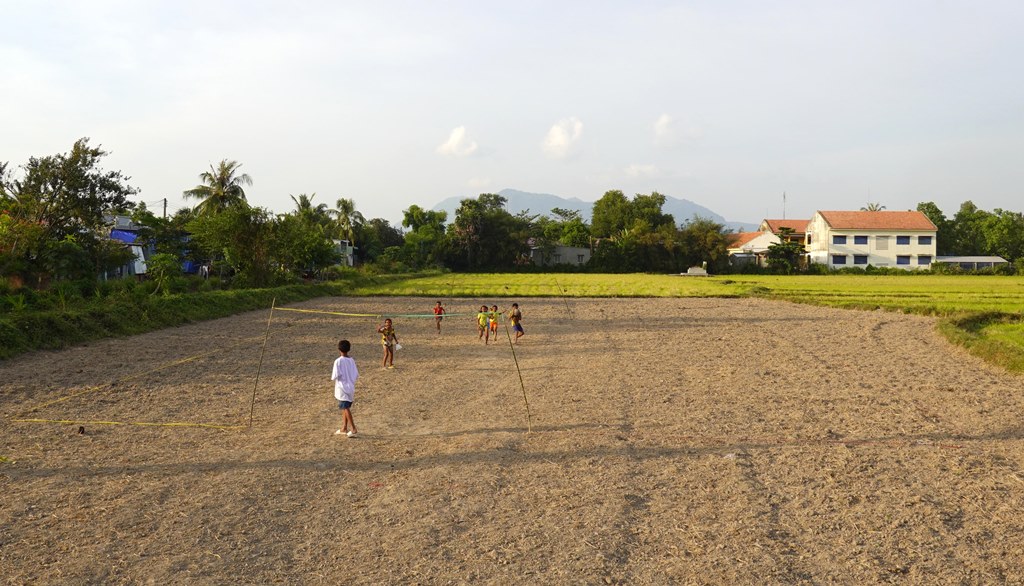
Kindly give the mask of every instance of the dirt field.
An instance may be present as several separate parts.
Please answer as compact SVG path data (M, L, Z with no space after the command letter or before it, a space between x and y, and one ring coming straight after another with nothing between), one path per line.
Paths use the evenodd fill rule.
M12 418L247 424L266 311L53 353L39 353L0 363L0 577L10 584L151 583L227 584L525 583L556 584L1024 583L1024 378L1002 373L944 342L927 318L879 312L844 311L750 299L569 300L521 299L527 335L515 349L532 416L532 434L508 341L486 346L478 340L472 316L448 317L439 336L428 318L395 319L402 345L392 370L382 370L374 319L276 312L250 430L84 424L17 423ZM339 337L351 338L361 374L353 410L360 438L335 436L340 420L328 377ZM357 313L428 313L435 299L336 297L291 307ZM453 300L448 310L470 312L487 300Z

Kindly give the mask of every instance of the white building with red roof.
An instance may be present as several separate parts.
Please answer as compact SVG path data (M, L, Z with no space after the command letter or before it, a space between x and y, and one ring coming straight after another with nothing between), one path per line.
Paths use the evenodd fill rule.
M928 268L935 260L937 227L922 213L917 211L817 211L807 224L805 245L810 262L827 265L831 268L858 267L865 268L869 266L901 268L911 270Z
M758 229L763 232L769 232L781 237L784 229L788 229L787 241L804 243L807 227L810 220L802 219L764 219Z
M768 249L771 245L780 243L780 238L770 232L760 232L741 232L728 235L728 246L727 251L729 255L730 263L734 266L753 263L764 267Z

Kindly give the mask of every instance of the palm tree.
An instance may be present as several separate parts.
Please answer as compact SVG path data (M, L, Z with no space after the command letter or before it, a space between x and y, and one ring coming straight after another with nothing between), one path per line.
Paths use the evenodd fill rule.
M361 213L356 211L354 201L346 198L339 198L336 203L336 209L331 211L336 217L340 234L343 239L347 239L354 246L356 230L366 221Z
M242 185L252 185L252 180L250 176L244 173L235 175L241 165L236 161L231 161L224 159L216 167L211 165L209 171L205 171L198 176L203 183L192 189L184 191L183 195L187 198L193 198L202 200L195 208L197 215L213 214L235 206L248 206Z
M885 210L886 206L882 205L879 203L868 203L867 206L859 208L862 211L866 211L873 212Z
M316 194L311 195L301 194L298 196L290 196L297 208L296 213L306 224L318 226L322 229L327 227L330 222L330 212L326 204L322 203L314 206L312 201Z

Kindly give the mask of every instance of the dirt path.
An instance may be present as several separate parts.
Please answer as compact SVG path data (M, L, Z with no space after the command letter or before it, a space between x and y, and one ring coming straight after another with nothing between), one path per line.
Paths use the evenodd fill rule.
M142 422L246 423L266 313L261 312L53 353L37 353L0 364L0 575L9 583L312 583L672 583L1024 583L1024 378L997 371L944 342L926 318L878 312L844 311L748 299L569 300L521 298L527 335L516 350L533 417L529 434L522 393L507 340L487 347L477 339L471 315L447 318L439 337L430 318L395 318L403 346L392 370L381 370L374 319L277 313L259 388L253 430L97 425L64 425L11 422L14 417ZM361 372L354 413L362 437L350 440L333 435L339 420L328 377L338 338L349 337ZM338 298L311 301L291 307L371 314L429 313L435 299ZM455 300L448 310L472 313L484 300ZM63 401L26 413L33 406L68 397Z

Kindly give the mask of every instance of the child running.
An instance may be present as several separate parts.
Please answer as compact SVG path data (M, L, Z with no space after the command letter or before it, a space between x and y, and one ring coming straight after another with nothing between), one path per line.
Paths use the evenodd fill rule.
M477 321L479 334L479 338L484 340L486 345L489 340L488 317L488 309L486 305L482 305L477 315Z
M512 325L512 329L515 333L514 343L518 344L518 339L526 334L521 324L522 314L517 303L513 303L508 314L509 320Z
M435 316L436 327L439 335L441 332L441 325L445 311L444 307L442 305L441 301L437 301L436 306L432 309Z
M349 340L339 340L338 347L340 355L334 362L331 378L335 383L335 395L342 417L342 427L336 431L335 435L345 434L348 438L355 438L357 434L357 429L351 413L351 407L354 401L355 383L359 376L355 361L348 354L352 348Z
M383 349L383 358L382 367L388 369L393 369L394 350L398 347L398 336L392 324L392 319L386 318L382 326L377 329L377 332L381 334L381 342Z
M498 330L498 325L500 314L499 310L497 305L492 305L490 312L488 316L490 332L490 335L494 337L497 342Z

